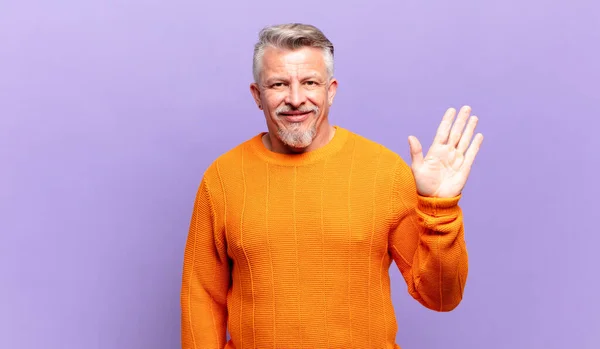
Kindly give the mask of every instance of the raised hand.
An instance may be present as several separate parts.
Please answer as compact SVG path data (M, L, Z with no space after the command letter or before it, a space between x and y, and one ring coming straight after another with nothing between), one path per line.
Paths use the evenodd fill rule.
M461 108L455 123L456 110L451 107L447 110L439 126L432 144L425 157L423 157L422 146L416 137L412 136L408 138L412 163L411 167L416 183L417 191L420 195L429 197L450 198L460 194L465 186L471 167L483 141L483 136L480 132L473 137L478 120L476 116L470 116L471 109L468 105Z

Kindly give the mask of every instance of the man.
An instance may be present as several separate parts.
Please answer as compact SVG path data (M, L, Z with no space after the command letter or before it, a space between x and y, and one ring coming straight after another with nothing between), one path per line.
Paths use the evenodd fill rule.
M258 108L264 112L268 131L257 135L220 156L204 173L195 202L184 258L181 301L182 345L183 349L237 348L400 348L395 342L397 326L390 294L389 268L393 260L402 274L412 297L434 311L452 311L461 301L467 276L468 263L459 198L483 138L479 133L473 138L477 117L470 117L470 108L463 107L455 119L456 111L450 108L444 116L428 153L423 157L420 142L413 136L408 138L412 163L410 167L399 155L347 129L329 124L328 113L339 84L333 76L333 46L320 30L310 25L290 24L270 27L261 31L254 55L254 83L249 87Z

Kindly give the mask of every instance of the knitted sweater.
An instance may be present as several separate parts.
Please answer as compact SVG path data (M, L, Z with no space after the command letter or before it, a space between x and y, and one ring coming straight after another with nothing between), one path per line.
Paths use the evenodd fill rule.
M400 348L395 342L397 327L390 291L389 267L394 260L406 283L409 294L426 307L436 311L450 311L460 303L468 272L468 261L463 232L462 212L458 205L460 196L452 198L427 198L418 195L410 168L401 157L385 147L341 127L336 127L335 135L327 145L311 152L293 155L274 153L265 148L259 134L222 155L211 164L204 174L196 197L184 256L181 295L182 349L307 348Z

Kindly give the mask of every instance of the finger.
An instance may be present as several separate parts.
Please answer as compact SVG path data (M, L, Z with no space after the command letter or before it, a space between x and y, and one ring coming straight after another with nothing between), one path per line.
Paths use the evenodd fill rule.
M460 139L464 128L470 114L471 110L470 106L463 106L460 111L453 126L449 137L448 144L452 146L456 146Z
M433 142L440 144L444 144L448 141L449 134L456 111L454 108L449 108L445 113L439 126L438 127L436 135Z
M408 139L411 159L413 166L420 166L423 162L422 146L416 137L412 136L409 136Z
M462 154L466 152L468 147L471 142L473 137L474 131L478 122L478 118L476 116L472 116L469 120L464 132L461 137L459 143L457 147L457 151Z
M482 134L478 133L474 138L473 142L472 142L467 151L465 154L465 158L463 164L464 167L470 168L472 165L474 161L476 156L479 151L484 138Z

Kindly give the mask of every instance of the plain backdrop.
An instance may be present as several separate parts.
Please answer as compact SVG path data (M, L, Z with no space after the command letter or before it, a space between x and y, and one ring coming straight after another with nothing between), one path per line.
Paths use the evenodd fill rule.
M598 196L600 105L600 5L593 0L415 1L213 1L1 0L0 5L0 349L166 349L179 347L179 295L183 250L195 194L204 170L218 155L265 129L263 116L256 108L250 94L252 48L259 30L266 25L287 22L311 23L322 29L335 45L339 90L330 120L389 147L409 161L407 136L414 133L427 149L445 109L470 104L486 137L462 198L470 260L470 272L463 303L452 313L435 313L422 307L408 295L396 266L392 264L393 298L399 325L397 340L403 349L600 348Z

